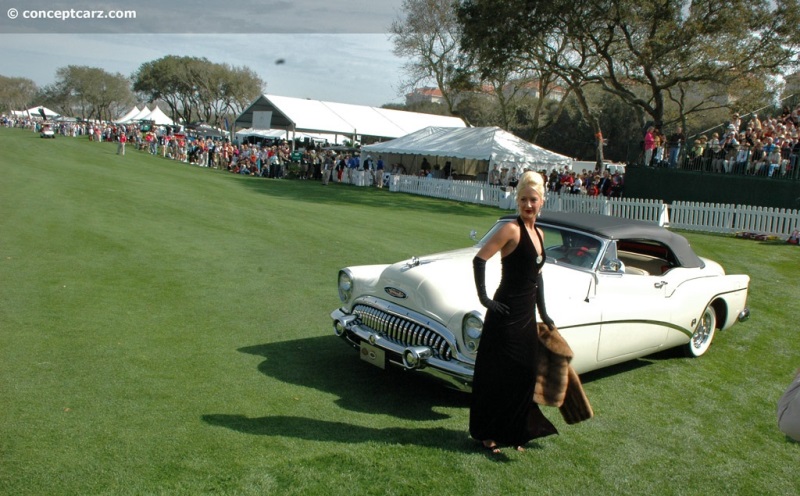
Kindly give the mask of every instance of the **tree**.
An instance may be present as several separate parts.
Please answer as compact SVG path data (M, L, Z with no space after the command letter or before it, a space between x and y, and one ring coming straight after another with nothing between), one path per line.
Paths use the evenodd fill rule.
M724 86L748 77L770 78L778 76L783 70L797 63L796 55L800 42L796 35L796 27L800 21L800 2L795 0L657 0L646 2L635 0L509 0L503 3L505 9L519 9L520 14L510 20L497 16L484 20L490 24L484 31L494 33L485 40L494 47L489 52L495 57L539 49L543 40L536 33L557 32L569 41L571 52L590 63L570 67L580 79L597 83L629 104L638 107L658 125L663 125L669 92L687 85L716 83ZM467 10L490 3L497 4L488 0L468 0Z
M130 87L130 81L121 74L111 74L102 69L85 66L71 65L57 69L55 83L48 91L49 95L64 115L73 115L88 119L110 120L117 116L120 110L132 103L133 97Z
M182 119L188 123L199 119L205 122L219 122L227 114L237 113L263 91L264 82L249 69L233 67L227 64L217 64L203 58L168 55L160 59L142 64L132 77L134 90L140 93L149 102L162 101L168 105L174 120Z
M441 91L449 112L453 111L456 103L455 98L460 80L459 67L459 29L452 0L403 0L401 8L405 18L393 21L390 31L394 46L394 55L412 60L404 66L410 78L400 86L406 93L418 87L424 82L432 80Z
M0 75L0 110L4 112L9 112L12 110L23 110L30 107L38 90L37 85L31 80L27 78L17 77L8 77Z
M527 67L538 83L538 99L530 119L532 131L531 141L535 143L539 133L557 121L569 95L573 94L586 120L590 124L596 139L596 160L599 168L603 161L603 139L598 117L584 93L584 87L590 83L583 74L597 66L596 58L590 56L584 46L569 37L564 26L544 18L539 30L532 30L526 27L530 18L543 10L554 19L558 18L557 12L548 10L554 6L546 2L526 15L515 2L499 3L477 0L464 2L458 12L463 31L462 48L471 54L482 73L491 73L498 68L509 66ZM552 94L559 94L558 105L548 123L542 123L544 105ZM567 91L555 92L562 84Z

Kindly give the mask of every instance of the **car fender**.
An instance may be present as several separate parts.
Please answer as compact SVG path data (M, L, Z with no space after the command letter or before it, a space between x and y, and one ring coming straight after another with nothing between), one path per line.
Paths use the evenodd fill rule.
M688 279L679 284L670 297L674 311L673 321L691 336L697 320L708 305L718 300L724 302L724 307L718 307L718 326L722 329L726 329L736 323L736 317L745 307L750 278L746 275L739 274ZM720 316L719 311L724 311Z

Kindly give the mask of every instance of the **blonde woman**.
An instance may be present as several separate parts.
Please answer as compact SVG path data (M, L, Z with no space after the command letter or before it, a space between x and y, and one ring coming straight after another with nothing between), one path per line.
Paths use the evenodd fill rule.
M537 308L543 322L551 328L555 325L545 309L543 281L541 272L545 262L544 237L542 230L536 227L536 221L545 201L543 176L536 172L528 171L521 176L517 189L517 204L519 215L514 222L508 222L495 233L478 252L473 261L475 283L480 301L487 309L481 342L475 365L470 413L470 435L493 453L500 453L500 446L515 446L519 451L529 440L557 433L556 428L544 416L533 399L537 367L536 355L539 344L536 317ZM485 284L485 262L499 253L501 257L502 273L500 284L492 299L488 297Z

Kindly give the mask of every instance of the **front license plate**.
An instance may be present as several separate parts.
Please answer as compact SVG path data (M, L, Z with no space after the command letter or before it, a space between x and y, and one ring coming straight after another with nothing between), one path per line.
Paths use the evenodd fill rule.
M385 351L381 349L371 345L366 342L361 342L360 349L360 355L361 359L374 365L382 369L385 369Z

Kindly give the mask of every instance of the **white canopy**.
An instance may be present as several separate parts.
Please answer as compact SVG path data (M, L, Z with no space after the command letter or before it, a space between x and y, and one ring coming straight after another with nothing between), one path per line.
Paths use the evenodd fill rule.
M357 105L271 95L262 95L235 119L234 126L244 126L253 127L255 112L271 113L270 128L312 133L321 133L346 136L350 138L364 136L383 138L396 138L429 126L465 127L465 124L461 118Z
M131 117L126 121L122 121L125 122L133 122L146 118L146 116L150 114L150 108L149 110L147 106L144 106L138 113Z
M302 140L306 138L318 141L323 141L316 136L304 133L293 133L289 131L281 129L270 129L268 130L247 128L236 132L235 136L241 140L248 137L254 137L272 139L284 139L289 140L294 138Z
M118 119L114 121L115 123L120 124L125 123L131 120L131 118L138 114L141 110L137 107L139 106L134 106L134 107L122 116L118 118Z
M570 158L532 144L498 127L457 128L437 127L432 126L390 141L363 146L362 153L397 155L408 171L407 156L422 157L441 157L452 162L459 161L459 165L454 165L458 172L468 175L487 173L490 166L545 169L567 165L571 162ZM418 169L419 165L412 159L410 169Z
M46 107L42 106L38 106L27 109L25 112L31 117L42 117L42 111L43 109L45 118L52 118L61 115Z
M173 125L174 121L163 113L159 107L156 105L150 113L143 117L139 117L140 120L149 120L153 121L155 125Z
M260 138L279 139L286 139L288 131L279 129L272 129L266 130L249 128L240 130L235 133L236 137L241 139L252 136Z

